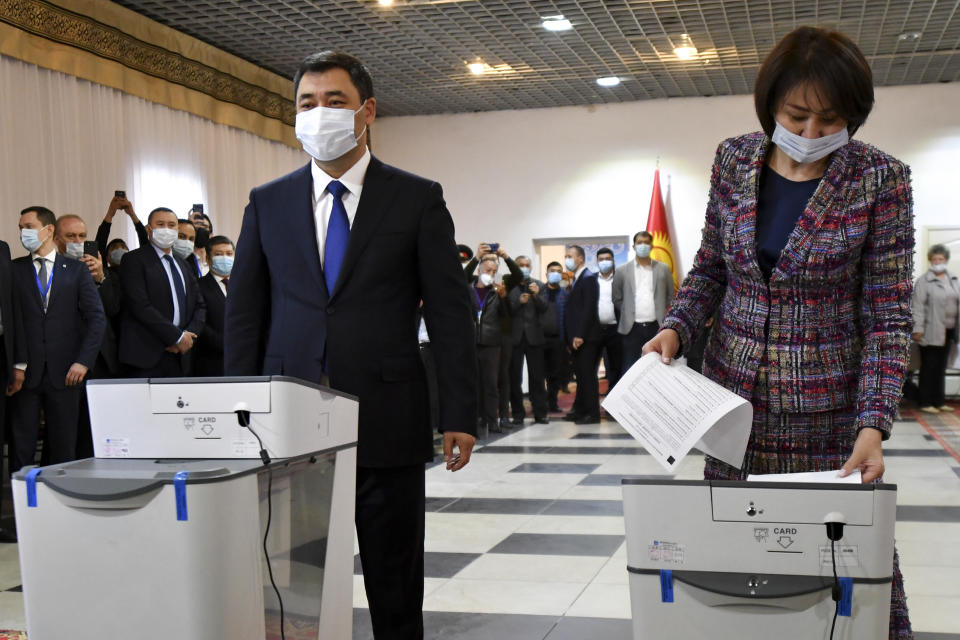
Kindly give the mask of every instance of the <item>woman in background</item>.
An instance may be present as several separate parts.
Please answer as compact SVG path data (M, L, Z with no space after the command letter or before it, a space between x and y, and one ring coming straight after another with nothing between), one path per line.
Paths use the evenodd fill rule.
M919 378L918 403L921 411L932 414L955 411L945 401L945 377L951 346L957 343L958 321L960 314L960 286L956 276L952 276L947 269L950 253L948 248L938 243L928 250L930 269L916 281L913 299L913 339L920 345L921 359Z

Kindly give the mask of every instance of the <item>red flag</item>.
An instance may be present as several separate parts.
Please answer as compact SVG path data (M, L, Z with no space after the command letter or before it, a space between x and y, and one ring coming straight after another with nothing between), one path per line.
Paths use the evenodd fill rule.
M670 268L673 278L675 290L679 283L665 210L660 187L659 168L655 172L653 190L646 229L653 237L653 246L650 257L655 260L665 263Z

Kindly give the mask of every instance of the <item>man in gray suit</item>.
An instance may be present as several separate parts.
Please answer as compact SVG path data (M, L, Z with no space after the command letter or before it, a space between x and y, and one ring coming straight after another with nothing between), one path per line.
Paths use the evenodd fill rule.
M623 373L640 358L643 345L656 335L674 296L674 291L672 275L668 265L649 258L653 240L652 234L641 230L633 237L636 258L617 268L612 286L612 298L619 317L618 331L623 337Z

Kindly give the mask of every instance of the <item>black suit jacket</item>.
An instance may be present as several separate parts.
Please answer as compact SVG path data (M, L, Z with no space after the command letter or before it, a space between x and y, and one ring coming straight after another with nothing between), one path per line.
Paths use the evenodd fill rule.
M106 320L99 294L87 267L84 263L58 254L55 259L51 288L46 313L42 306L42 299L37 284L37 273L30 255L13 260L13 275L14 287L22 313L28 365L23 388L34 389L41 385L45 369L52 388L63 389L67 372L73 363L79 363L92 370L101 346Z
M105 268L106 276L97 287L106 318L104 334L96 365L87 378L102 378L119 376L121 369L119 358L117 336L115 328L116 322L120 315L122 307L122 291L118 276Z
M585 269L577 279L571 288L564 310L564 326L567 345L570 345L575 337L579 337L585 340L598 340L602 335L602 330L599 324L598 313L599 287L596 274Z
M541 316L548 308L546 289L544 283L533 279L522 280L510 293L508 297L512 319L512 340L514 345L520 345L524 335L531 346L541 346L545 343L544 332L541 326ZM536 283L539 288L539 295L535 296L531 295L526 304L521 304L520 298L526 292L531 282Z
M226 303L226 299L220 286L213 273L210 272L199 281L200 290L206 306L206 318L203 330L197 343L194 362L196 375L203 376L224 376L224 367L223 334Z
M5 352L5 358L0 364L8 382L12 378L13 364L18 363L27 363L27 350L24 332L19 296L15 295L14 291L13 270L9 247L6 242L0 240L0 320L3 326L3 341ZM5 391L0 388L0 394Z
M189 266L170 252L183 274L186 298L186 310L181 310L180 325L174 325L172 321L174 304L167 273L152 243L125 254L120 266L121 284L123 299L119 353L121 362L139 368L147 369L156 366L160 361L167 347L176 344L185 330L200 336L205 320L205 305L199 291L197 279L189 276Z
M225 371L226 375L283 374L317 382L326 367L331 387L360 397L358 465L370 467L412 465L433 459L433 449L426 381L417 341L418 307L421 301L436 363L440 402L439 429L475 433L477 381L473 323L468 293L454 240L454 227L438 184L371 159L338 280L332 291L327 291L316 239L310 165L252 190L244 216L231 275L225 326Z

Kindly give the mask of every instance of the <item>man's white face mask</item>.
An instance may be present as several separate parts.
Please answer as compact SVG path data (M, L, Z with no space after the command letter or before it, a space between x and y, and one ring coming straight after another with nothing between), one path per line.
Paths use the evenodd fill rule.
M355 111L341 108L317 107L298 113L296 117L295 133L303 148L310 156L322 162L334 160L344 155L355 148L359 139L366 130L366 124L359 137L354 135L354 116L364 108L366 101Z

